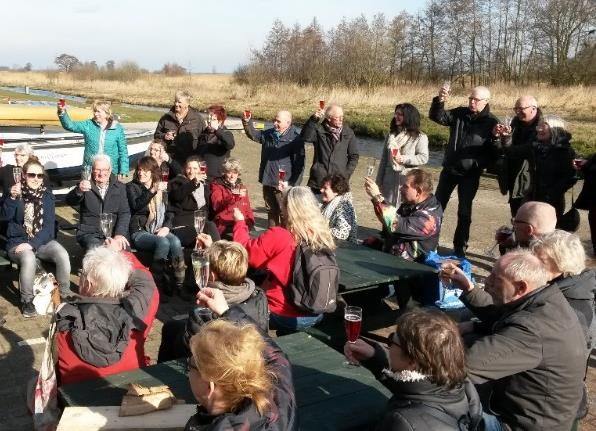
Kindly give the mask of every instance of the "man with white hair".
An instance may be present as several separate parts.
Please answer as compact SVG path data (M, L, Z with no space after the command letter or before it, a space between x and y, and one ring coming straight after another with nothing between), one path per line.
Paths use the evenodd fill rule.
M297 128L292 125L292 114L288 111L282 110L277 113L272 128L262 131L256 130L249 111L244 112L249 115L243 116L243 124L246 135L254 141L261 144L261 157L259 169L259 181L263 187L263 194L270 228L282 224L282 213L281 208L282 194L278 187L279 181L286 181L290 187L300 185L304 169L305 152L304 143Z
M517 99L514 108L515 116L510 124L498 124L494 134L501 137L503 147L525 145L530 144L536 140L537 127L542 121L543 116L536 99L530 95L524 95ZM503 194L509 193L509 203L511 215L515 215L518 209L530 192L530 168L528 160L512 157L506 154L498 176L500 188Z
M467 351L466 360L468 376L475 385L490 382L492 392L485 406L485 423L487 431L512 429L537 430L570 430L574 421L582 396L582 383L585 369L586 341L576 315L558 287L548 283L548 274L540 260L527 249L519 249L506 254L498 259L485 283L485 289L479 288L469 281L457 266L450 264L442 268L440 276L451 281L464 291L460 298L473 313L482 321L478 324L466 323L461 326L462 332L473 330L487 334L477 339Z
M352 129L344 124L344 113L342 107L333 103L324 110L320 108L311 116L302 129L302 136L305 142L312 142L314 149L313 162L310 171L308 185L316 196L320 194L324 178L329 175L340 174L349 181L358 163L359 158L358 141ZM319 125L319 120L324 117L323 121Z
M450 128L449 140L446 146L440 176L435 194L445 211L453 190L457 187L458 199L457 226L453 237L454 252L457 256L464 257L468 244L471 221L473 201L479 186L480 175L489 164L495 153L493 145L493 132L499 121L490 111L489 103L490 97L490 90L483 86L474 87L468 99L468 106L445 110L444 106L450 89L443 85L438 96L434 97L430 109L429 118L437 123Z
M79 206L79 225L76 238L78 243L86 250L114 241L118 242L119 248L126 249L129 245L127 237L129 230L130 219L131 215L126 192L126 185L118 181L112 173L111 159L106 154L99 154L93 157L92 166L92 180L83 180L67 194L65 200L70 206ZM111 230L107 235L103 233L100 227L100 221L102 214L108 214L112 216Z
M133 254L105 247L97 247L87 252L83 260L82 270L79 286L80 300L65 304L57 314L57 324L56 343L58 355L57 368L59 384L68 384L135 369L145 366L144 342L149 333L159 305L159 295L149 271L139 262Z

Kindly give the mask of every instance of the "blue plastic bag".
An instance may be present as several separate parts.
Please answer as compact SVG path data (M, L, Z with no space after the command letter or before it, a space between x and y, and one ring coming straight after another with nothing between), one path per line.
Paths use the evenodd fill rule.
M450 284L446 286L437 276L436 283L436 287L434 290L434 304L441 309L455 309L466 308L459 298L462 292L461 289L456 288ZM469 280L474 281L471 271L471 264L467 259L454 256L441 256L435 252L433 251L428 253L424 263L438 270L445 261L455 261L459 262L459 266Z

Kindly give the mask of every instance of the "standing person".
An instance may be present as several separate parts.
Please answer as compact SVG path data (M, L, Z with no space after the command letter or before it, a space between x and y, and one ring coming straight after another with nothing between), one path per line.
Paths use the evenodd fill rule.
M154 138L164 140L167 145L167 151L179 164L183 166L190 155L194 153L197 147L199 135L203 132L206 127L205 121L199 112L190 106L191 96L189 92L185 91L177 91L175 95L175 102L169 111L160 118L154 134Z
M573 166L573 160L576 154L570 144L571 135L566 129L564 121L559 117L546 115L536 128L536 141L529 142L524 145L506 147L505 153L509 158L519 160L527 159L529 163L529 176L530 184L526 200L545 202L554 206L558 220L565 211L565 192L576 183L576 173Z
M88 120L76 122L71 120L65 107L58 102L58 117L64 129L76 133L84 134L85 144L83 159L83 166L92 166L93 157L98 154L107 154L111 161L111 165L114 173L118 175L118 180L123 181L128 176L129 170L129 160L128 155L127 142L122 125L114 118L111 108L111 102L100 100L95 100L92 106L93 112L93 118Z
M166 145L164 141L160 139L154 139L150 145L146 154L154 158L157 162L162 172L168 170L169 178L173 178L178 175L184 173L181 165L173 159L169 155L166 150Z
M543 115L534 96L526 95L517 99L514 108L515 116L510 124L497 125L496 135L501 137L504 146L517 146L530 144L536 140L537 126L542 121ZM515 216L520 205L525 202L530 191L529 164L527 159L512 158L505 156L498 177L500 187L503 194L509 193L509 203L511 215Z
M584 182L583 187L575 203L575 207L579 209L588 210L588 219L594 256L596 257L596 152L585 162L581 168L581 170L584 176Z
M325 249L335 251L335 244L327 221L321 214L317 201L308 187L294 187L287 190L284 195L283 210L286 215L286 225L271 227L255 239L251 239L243 214L235 208L234 217L236 221L233 235L234 241L241 243L248 251L250 267L258 269L266 269L268 274L267 278L261 287L266 291L270 312L270 323L274 328L293 331L302 330L315 325L323 318L323 314L316 315L308 313L295 307L286 297L285 291L291 279L296 248L302 244L316 251Z
M429 157L428 136L420 131L420 114L416 107L408 103L403 103L396 106L390 125L390 131L385 142L381 157L376 180L385 199L389 204L396 207L400 206L399 190L409 169L426 164Z
M441 125L448 126L450 130L449 140L445 148L443 164L435 194L445 211L453 190L457 187L458 199L457 226L453 237L454 254L460 257L464 257L468 244L472 213L473 201L479 186L479 179L484 169L489 163L494 153L492 144L493 132L499 120L491 113L489 104L490 92L488 88L481 86L473 88L468 98L469 102L468 107L459 107L445 111L444 105L450 91L445 86L440 89L439 95L433 98L429 114L430 119Z
M332 174L340 174L349 181L358 163L359 155L357 138L351 128L344 124L344 115L342 107L333 103L324 110L320 108L311 116L302 129L302 137L304 141L313 143L314 149L313 163L310 169L309 180L307 184L316 195L320 193L323 177ZM323 121L319 125L319 120L324 117Z
M87 250L106 244L114 240L119 244L120 248L125 249L129 246L128 237L130 221L130 212L126 192L126 185L118 181L112 173L111 159L106 154L99 154L93 157L92 166L92 181L83 180L68 193L65 198L66 203L72 206L78 206L80 216L76 239L80 246ZM105 237L100 228L100 217L102 213L112 214L115 218L111 236Z
M283 224L281 209L282 194L278 187L280 179L280 172L284 171L285 179L290 186L296 186L300 185L304 168L305 153L303 141L297 128L292 125L292 114L287 111L279 111L274 120L273 128L262 131L255 129L250 112L246 110L243 119L243 127L248 137L261 145L261 157L259 169L259 181L263 187L263 196L267 212L269 228Z
M146 155L138 161L133 180L126 185L128 200L131 213L130 232L130 239L136 249L153 252L153 257L150 269L157 286L161 293L160 298L163 303L167 301L166 296L171 296L172 290L168 282L167 271L167 262L169 258L174 269L176 291L182 292L186 267L184 263L183 249L178 237L170 232L171 224L171 213L166 212L166 201L164 201L164 192L167 188L167 183L161 181L161 172L156 160Z
M222 177L222 166L224 162L230 155L231 150L235 147L234 135L224 126L227 115L223 106L217 105L213 105L208 108L208 117L207 126L198 138L197 154L206 162L207 168L207 176L209 184L214 178Z
M44 177L44 169L40 162L31 159L23 167L23 180L19 183L12 186L8 197L3 201L1 213L4 219L8 220L6 250L11 261L16 262L19 266L19 284L22 306L22 313L25 318L33 317L37 315L33 301L34 295L33 288L37 264L36 259L53 262L56 266L56 277L59 284L60 295L64 300L72 294L70 287L70 263L68 253L62 245L56 241L55 232L55 200L52 192L43 185Z

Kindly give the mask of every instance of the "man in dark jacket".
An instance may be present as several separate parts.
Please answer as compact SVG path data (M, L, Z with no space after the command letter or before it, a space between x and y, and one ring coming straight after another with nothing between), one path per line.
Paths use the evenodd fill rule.
M316 195L320 194L320 190L323 185L322 181L327 175L339 174L349 180L358 163L359 157L358 143L353 130L343 123L343 109L337 105L330 105L324 112L321 108L311 116L302 129L302 136L305 142L313 142L314 150L313 163L310 170L308 185ZM325 117L321 124L317 123L324 115Z
M273 128L262 131L255 129L251 116L243 117L243 126L248 137L261 144L261 159L259 169L259 181L263 186L263 196L267 210L269 227L281 225L281 193L278 189L279 180L288 182L289 186L300 186L304 169L304 161L305 157L304 142L300 136L298 129L292 125L292 117L289 111L279 111L275 118Z
M445 148L443 166L435 194L445 211L453 190L457 187L458 197L458 219L453 241L455 254L461 257L465 256L470 230L473 199L478 189L480 176L494 154L492 141L493 135L498 119L490 113L489 101L490 95L488 88L480 86L473 89L469 97L469 107L460 107L449 110L444 110L444 104L449 92L446 87L441 88L439 95L433 98L429 114L430 119L441 125L449 126L450 130L449 142Z
M170 110L160 118L154 134L154 139L161 139L165 141L167 146L167 151L182 167L190 155L194 153L197 148L199 135L203 132L206 127L206 122L198 111L190 107L191 95L186 91L177 91L175 97L175 103Z
M492 415L485 415L487 430L500 429L525 430L570 430L576 416L582 395L582 382L585 370L586 342L577 317L558 287L553 284L547 285L548 275L540 260L528 250L517 250L500 257L486 281L485 290L474 286L454 264L442 268L441 277L449 279L465 291L460 298L483 323L479 324L467 323L461 327L463 333L472 329L488 334L479 338L467 351L467 361L468 375L474 384L491 383L492 393L485 408Z
M542 113L534 96L525 95L519 98L515 103L514 111L516 115L511 122L511 124L497 125L496 135L501 137L503 147L525 145L530 144L536 140L536 127L542 120ZM529 164L527 159L512 158L505 155L499 168L498 177L500 189L503 194L509 193L509 203L511 214L514 217L518 209L528 196L531 186L530 181Z
M125 184L119 182L111 172L111 159L104 154L100 154L93 157L92 168L92 181L83 180L67 194L65 200L70 206L79 206L79 225L76 238L78 243L86 250L102 245L110 238L118 242L121 248L125 249L129 246L128 235L130 220L130 213ZM100 227L101 214L111 214L113 218L111 233L106 237Z

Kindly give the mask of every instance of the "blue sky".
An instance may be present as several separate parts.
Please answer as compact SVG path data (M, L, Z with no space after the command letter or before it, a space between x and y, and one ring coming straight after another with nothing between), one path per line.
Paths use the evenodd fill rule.
M54 67L53 59L62 53L73 54L82 61L96 60L99 65L109 60L132 60L151 70L160 69L164 63L175 62L196 72L210 72L214 67L219 72L231 72L240 64L247 62L251 48L260 48L275 19L279 19L289 27L297 22L303 27L316 17L325 30L337 24L342 17L351 18L364 14L368 19L380 12L390 19L401 11L416 12L421 2L398 0L382 0L367 2L360 0L323 0L281 1L263 0L243 1L221 0L211 2L184 0L106 0L100 1L78 0L13 0L4 5L0 51L0 66L22 66L28 62L33 64L34 69Z

